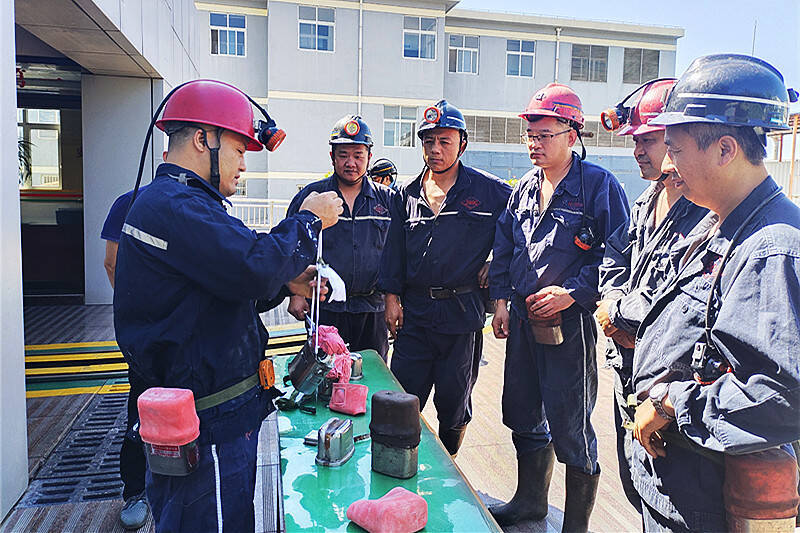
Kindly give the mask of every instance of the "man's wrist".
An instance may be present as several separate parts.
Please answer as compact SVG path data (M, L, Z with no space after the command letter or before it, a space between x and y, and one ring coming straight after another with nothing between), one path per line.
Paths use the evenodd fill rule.
M669 421L673 421L677 418L665 408L665 402L669 404L669 383L663 383L658 383L651 388L648 394L650 400L657 414L661 417ZM674 411L673 409L669 409L670 411Z

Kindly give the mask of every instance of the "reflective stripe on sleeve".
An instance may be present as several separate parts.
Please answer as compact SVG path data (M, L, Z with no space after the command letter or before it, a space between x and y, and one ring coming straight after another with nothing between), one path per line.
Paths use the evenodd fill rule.
M164 240L149 234L127 223L123 225L122 232L144 243L163 250L167 250L168 243Z

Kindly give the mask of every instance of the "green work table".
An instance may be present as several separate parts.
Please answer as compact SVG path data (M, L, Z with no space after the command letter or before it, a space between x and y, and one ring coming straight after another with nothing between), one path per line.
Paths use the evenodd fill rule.
M347 507L353 502L363 499L377 499L394 487L401 486L422 496L428 503L428 521L424 531L501 531L466 479L423 419L421 439L418 451L418 474L405 481L371 471L371 441L367 439L356 442L354 455L343 465L336 467L318 466L315 461L317 447L302 444L304 437L311 431L317 429L332 416L353 419L353 437L369 433L372 394L381 390L403 390L375 350L362 351L364 378L356 383L368 385L367 411L364 415L351 416L329 410L326 404L317 401L317 413L313 415L296 410L279 412L280 454L285 531L364 531L346 518ZM282 383L290 357L275 357L276 381Z

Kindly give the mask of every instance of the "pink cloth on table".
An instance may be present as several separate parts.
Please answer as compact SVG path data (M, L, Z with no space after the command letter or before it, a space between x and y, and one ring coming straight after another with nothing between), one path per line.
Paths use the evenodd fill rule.
M382 497L376 500L360 500L353 503L347 508L346 517L371 533L412 533L420 530L426 526L428 515L428 508L427 503L421 496L402 487L395 487Z
M332 390L331 399L329 403L330 410L352 415L362 414L366 412L366 402L369 388L365 385L348 383L334 383Z

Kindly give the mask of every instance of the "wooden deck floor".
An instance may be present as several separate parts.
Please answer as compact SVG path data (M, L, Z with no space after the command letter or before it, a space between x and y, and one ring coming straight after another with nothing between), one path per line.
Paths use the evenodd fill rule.
M498 500L507 501L513 496L516 486L516 460L510 430L502 424L501 399L505 353L505 340L496 340L490 332L484 335L484 361L473 394L473 419L470 424L456 462L487 505ZM599 461L602 471L596 504L590 523L590 530L598 532L624 532L641 531L641 518L624 495L618 475L613 414L613 377L611 369L603 368L605 339L601 335L598 351L598 369L599 377L598 398L592 419L598 440ZM549 496L550 512L546 520L524 524L505 531L560 531L563 515L564 493L564 465L556 461ZM437 426L435 409L430 400L422 414L433 428Z

